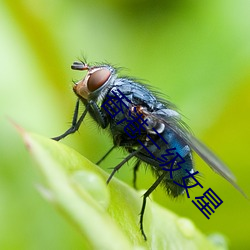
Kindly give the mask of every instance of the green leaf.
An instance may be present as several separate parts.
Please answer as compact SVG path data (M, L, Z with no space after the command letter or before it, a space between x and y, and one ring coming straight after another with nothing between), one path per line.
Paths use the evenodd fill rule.
M215 244L199 231L189 219L179 217L173 213L158 205L150 199L148 199L144 220L144 227L148 240L144 241L139 228L139 213L141 208L143 192L139 192L118 180L114 176L109 185L106 185L108 174L85 158L74 150L60 143L44 137L26 132L19 128L25 143L30 153L38 164L37 165L43 174L46 187L40 185L39 190L47 200L53 204L81 233L85 243L82 249L108 249L106 250L152 249L226 249L225 243Z

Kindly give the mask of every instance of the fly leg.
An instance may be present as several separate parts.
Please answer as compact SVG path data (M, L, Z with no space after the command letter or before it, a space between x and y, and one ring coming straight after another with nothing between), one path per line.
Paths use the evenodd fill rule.
M140 215L140 229L145 241L147 240L147 238L143 228L143 219L146 206L146 200L148 196L152 193L161 182L165 176L166 176L167 172L165 172L161 175L160 175L150 188L144 193L143 197L143 201L141 210Z
M127 162L139 152L142 148L143 147L139 147L138 149L132 152L120 163L114 168L107 181L107 183L108 185L110 181L116 172Z
M92 100L91 100L88 102L89 106L89 112L91 115L100 126L104 129L108 126L108 123L107 118L105 114L106 113L103 113L97 104L97 103Z
M113 146L112 147L100 160L95 164L98 165L111 153L115 147L115 145Z
M80 117L78 121L77 122L78 117L79 107L79 98L76 103L71 127L64 133L62 135L52 138L54 140L58 141L62 139L70 134L71 134L77 131L79 128L82 122L88 111L89 107L88 104L85 110Z
M137 189L136 186L137 172L141 163L140 159L139 161L138 159L133 169L133 186L136 190Z

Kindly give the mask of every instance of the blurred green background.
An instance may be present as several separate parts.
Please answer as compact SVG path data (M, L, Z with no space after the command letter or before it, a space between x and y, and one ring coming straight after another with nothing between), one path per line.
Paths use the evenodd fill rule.
M197 1L159 1L133 0L79 1L39 0L35 2L27 1L0 1L0 8L0 170L0 249L81 249L82 237L57 211L40 196L34 187L39 181L39 176L19 136L8 120L8 116L26 129L50 137L59 135L69 127L76 99L72 91L72 81L82 78L82 72L71 71L70 64L84 54L90 62L107 61L113 64L127 68L123 73L143 79L168 96L179 108L193 132L226 162L237 177L239 184L250 197L248 154L249 150L250 132L249 127L250 91L250 1L245 0ZM217 232L224 234L230 242L230 249L250 249L250 203L228 183L209 169L201 160L195 157L198 171L202 173L201 182L205 190L210 187L217 193L224 202L207 221L204 215L192 204L191 199L183 198L174 200L166 196L162 189L158 188L153 197L157 202L184 217L189 217L206 234ZM97 128L89 117L81 127L80 131L62 141L95 162L109 149L112 143L109 137ZM105 169L114 166L125 156L122 151L117 150L101 165ZM146 189L154 180L150 173L142 168L139 173L139 187ZM132 163L119 170L117 177L130 184L132 183ZM191 198L202 194L200 188L191 190Z

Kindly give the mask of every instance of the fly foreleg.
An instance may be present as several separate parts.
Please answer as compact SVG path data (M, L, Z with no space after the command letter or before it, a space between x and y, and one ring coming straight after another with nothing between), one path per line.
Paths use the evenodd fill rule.
M62 135L52 138L54 140L58 141L64 138L70 134L75 133L79 128L82 122L88 111L89 107L87 104L86 108L80 117L78 121L77 118L78 120L79 104L79 98L76 103L71 127L64 133Z

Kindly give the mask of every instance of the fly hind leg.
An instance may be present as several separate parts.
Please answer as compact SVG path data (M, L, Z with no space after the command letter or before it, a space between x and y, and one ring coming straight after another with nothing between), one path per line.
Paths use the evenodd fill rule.
M146 235L144 231L143 222L144 214L146 206L146 200L148 197L156 188L162 181L163 180L167 173L168 172L164 172L164 173L160 175L150 188L144 193L143 197L143 201L141 210L140 215L140 229L145 241L147 240L147 239Z

